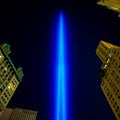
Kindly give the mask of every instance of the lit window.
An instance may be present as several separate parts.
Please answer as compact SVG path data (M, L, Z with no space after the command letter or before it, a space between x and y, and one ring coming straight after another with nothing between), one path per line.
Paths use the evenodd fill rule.
M105 64L104 67L105 69L107 66L107 64Z
M15 88L15 87L11 82L8 86L8 89L13 91Z
M108 58L107 63L109 63L110 59L109 60Z
M112 57L111 53L110 55L109 53L109 57Z
M6 70L4 71L7 71L7 67L3 68Z

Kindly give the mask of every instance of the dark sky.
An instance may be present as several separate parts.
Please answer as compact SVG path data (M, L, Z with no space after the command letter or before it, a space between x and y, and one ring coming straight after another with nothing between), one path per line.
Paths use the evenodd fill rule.
M55 71L57 47L56 46L57 41L56 36L57 32L56 31L57 27L58 17L61 11L62 11L65 18L66 28L66 50L67 76L66 82L67 84L67 104L69 109L67 109L68 113L68 120L116 120L100 88L100 80L98 76L98 71L101 65L101 63L95 53L98 44L101 39L114 44L120 45L120 29L120 18L118 18L116 13L101 6L96 5L97 0L89 1L91 0L87 0L83 2L67 2L59 1L55 2L51 1L52 2L45 1L40 3L27 1L21 2L16 2L0 3L0 38L1 42L8 42L11 46L11 52L10 56L14 63L16 67L21 66L23 67L24 77L22 82L16 91L8 106L13 108L17 107L36 110L38 111L38 120L54 120L55 112L55 81Z

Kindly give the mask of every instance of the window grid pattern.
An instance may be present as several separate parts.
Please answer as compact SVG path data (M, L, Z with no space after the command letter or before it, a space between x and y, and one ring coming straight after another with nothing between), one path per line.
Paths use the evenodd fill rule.
M6 42L5 44L1 44L0 47L0 117L2 112L6 107L7 105L14 93L20 82L21 81L22 81L23 74L22 69L21 67L17 67L19 68L17 69L16 69L9 56L7 55L11 52L10 49L10 44L9 46ZM17 73L18 69L21 72L21 76L19 77Z
M109 90L108 84L107 86L105 82L104 85L101 86L102 89L105 96L108 101L108 102L110 105L116 117L116 118L120 119L120 108L119 104L118 104L116 99L112 91L111 90L110 88Z
M1 101L5 107L9 101L14 93L14 92L19 84L19 83L15 78L11 80L9 84L10 85L11 85L10 89L9 86L5 88L5 89L1 96Z
M102 79L101 77L102 81L101 84L101 88L111 108L117 119L118 120L120 120L120 47L116 46L106 42L102 41L101 40L96 50L96 52L98 56L102 61L103 63L103 65L102 65L104 69L105 73L104 77ZM104 58L105 61L102 60Z
M11 118L9 119L12 120L18 120L16 119L23 120L36 120L37 112L37 111L28 110L17 108L13 111Z

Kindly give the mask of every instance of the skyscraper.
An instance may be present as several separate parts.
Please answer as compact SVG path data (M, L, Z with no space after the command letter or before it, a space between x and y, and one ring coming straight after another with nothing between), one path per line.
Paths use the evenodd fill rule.
M0 117L2 113L6 107L14 93L18 86L22 80L23 74L22 68L20 67L17 69L16 69L9 56L8 56L11 51L10 50L10 44L9 46L6 42L5 44L1 44L0 47Z
M0 118L0 120L36 120L37 112L37 111L25 109L17 108L13 109L9 108L6 108Z
M96 3L99 5L101 5L107 7L107 8L117 12L119 13L118 17L120 17L120 0L100 0Z
M100 69L99 76L100 74L101 81L101 85L100 85L103 92L112 110L114 114L117 119L118 120L120 120L120 47L103 41L101 40L96 50L96 53L102 62L103 63Z

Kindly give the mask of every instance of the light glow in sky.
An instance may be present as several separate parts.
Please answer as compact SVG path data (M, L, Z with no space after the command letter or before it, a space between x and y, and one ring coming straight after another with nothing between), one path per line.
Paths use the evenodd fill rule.
M65 65L64 54L65 56L64 52L65 54L64 47L64 26L63 15L61 12L59 19L59 29L58 42L59 46L58 44L58 75L57 90L57 103L56 116L56 120L66 120L66 103L65 99L66 101L65 96L66 96L65 93Z

